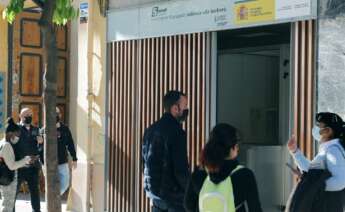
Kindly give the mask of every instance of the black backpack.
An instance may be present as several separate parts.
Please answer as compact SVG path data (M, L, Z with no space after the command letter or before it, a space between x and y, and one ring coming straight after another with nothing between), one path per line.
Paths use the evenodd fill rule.
M3 159L1 157L0 162L0 185L5 186L9 185L14 180L14 176L15 172L9 169L7 165L5 163ZM0 147L0 152L2 148L3 147Z
M160 133L155 127L151 127L145 131L144 138L143 136L142 154L144 166L144 189L148 197L155 198L159 197L160 199L164 195L162 189L162 183L164 180L164 173L166 172L167 164L167 159L168 149L167 144L164 138Z

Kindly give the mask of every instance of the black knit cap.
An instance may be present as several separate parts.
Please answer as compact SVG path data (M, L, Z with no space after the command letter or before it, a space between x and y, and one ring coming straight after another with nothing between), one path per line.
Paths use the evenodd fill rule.
M8 118L7 121L6 133L20 131L20 127L14 122L13 118Z
M345 136L344 135L345 128L345 124L341 117L338 115L334 113L326 112L321 112L316 115L316 121L324 123L326 126L332 128L335 134L336 139L337 138Z

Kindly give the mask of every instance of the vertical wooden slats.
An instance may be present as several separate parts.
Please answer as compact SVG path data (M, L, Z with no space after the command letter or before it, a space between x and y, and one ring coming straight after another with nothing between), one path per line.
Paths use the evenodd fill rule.
M138 68L138 79L142 79L141 80L137 80L138 84L138 91L139 89L138 96L139 102L138 106L141 108L145 107L144 106L143 99L144 95L143 80L143 72L142 68ZM137 195L136 197L137 203L136 208L143 208L143 201L142 196L143 198L144 191L136 191ZM143 127L143 122L142 122L137 125L136 125L139 130L139 135L142 135L144 131ZM138 63L139 67L143 67L144 62L143 57L138 57ZM138 45L139 49L139 52L142 52L143 46L143 42L144 41L140 40ZM142 187L143 180L142 179L137 183L136 190L137 190ZM137 112L139 118L140 116L140 120L143 120L141 115L143 114L138 111ZM138 169L136 170L141 170L142 166L140 162L136 164L138 164ZM136 173L136 179L140 179L141 173ZM137 151L136 155L136 159L140 157L140 151ZM140 142L136 141L136 145L139 146ZM137 135L137 141L140 138ZM136 150L140 149L141 148L137 147Z
M109 125L108 129L110 142L109 140L109 174L110 176L114 176L114 172L113 172L115 168L113 157L115 155L113 151L113 147L114 141L112 140L114 136L114 119L115 121L113 110L114 112L114 96L110 95L109 103L108 107L109 115ZM114 63L114 44L109 44L109 48L108 46L109 52L110 68L110 72L109 76L110 76L108 92L109 94L113 92L114 90L114 69L113 71ZM107 182L108 191L107 189L107 196L110 198L107 198L107 207L112 209L113 205L113 201L110 200L114 199L114 191L113 189L114 187L112 183L112 179Z
M307 123L307 127L306 131L307 135L306 141L312 141L312 130L314 117L313 116L315 111L314 110L315 105L314 100L314 89L316 81L314 80L315 78L315 63L316 65L315 56L315 48L316 50L315 43L315 22L313 21L308 21L307 26L307 37L308 35L307 47L308 51L307 60L308 67L307 68L307 96L312 97L313 98L307 98L307 111L309 111L307 114L307 120L309 120ZM307 150L309 159L310 157L311 159L314 153L313 150L313 145L308 145L308 149Z
M115 65L116 69L114 70L116 73L116 77L114 82L113 82L116 86L115 95L116 99L115 104L115 111L116 115L115 120L115 126L116 130L114 134L114 139L115 137L114 143L114 147L116 151L115 154L116 165L113 178L116 180L115 185L115 199L116 203L114 207L119 205L121 196L120 193L120 178L116 177L116 171L117 173L120 169L120 158L121 160L120 153L120 147L118 146L120 126L119 122L120 118L120 82L119 84L120 78L120 67L120 50L122 46L121 47L119 42L116 45L116 63Z
M190 111L190 115L187 121L183 126L187 131L189 160L192 168L196 166L200 151L205 141L205 134L208 129L205 122L208 111L206 111L206 77L209 73L209 67L206 63L210 50L210 33L198 33L194 34L152 38L135 41L122 41L109 44L111 60L110 98L109 112L110 116L109 139L110 143L109 158L109 184L108 203L109 211L150 212L150 202L145 196L143 188L141 153L141 139L146 128L161 117L163 113L162 97L169 90L175 89L180 90L188 95Z
M293 37L294 53L294 124L294 133L296 136L299 143L299 146L304 153L310 158L312 158L314 154L313 142L311 134L311 130L313 125L314 105L314 92L315 82L314 78L315 68L315 20L310 20L306 21L297 22L293 24L294 38Z
M130 84L130 82L128 82L128 75L129 73L128 66L130 63L128 60L128 41L125 42L124 51L124 82L123 80L124 86L124 91L123 95L124 107L123 112L124 110L124 123L128 123L130 117L128 113L128 103L129 105L128 98L128 87ZM129 176L128 169L128 159L127 161L126 157L128 154L128 142L124 142L126 141L130 141L128 137L128 124L124 124L124 134L123 136L124 138L122 142L124 150L125 157L123 162L124 164L124 172L125 176ZM123 210L124 212L128 212L127 202L129 193L127 189L128 189L128 185L129 181L126 179L123 183L124 189L123 187L124 197L124 201Z
M135 172L136 172L137 168L136 164L136 160L133 160L130 156L133 155L135 156L133 157L137 157L137 153L136 155L137 150L136 146L137 146L135 141L138 135L142 135L137 130L135 121L133 121L137 119L137 113L131 113L134 115L132 121L133 119L132 125L131 132L133 132L132 136L133 142L129 158L131 158L131 166L132 166L130 179L131 181L130 194L131 192L131 211L133 211L136 206L136 201L135 203L136 196L136 192L132 192L135 190L136 186L137 176ZM136 85L136 65L138 61L137 59L136 50L137 46L137 42L133 41L133 44L131 50L132 64L131 75L132 73L131 81L131 98L132 102L131 107L131 111L135 111L136 106L138 103L136 98L137 94Z

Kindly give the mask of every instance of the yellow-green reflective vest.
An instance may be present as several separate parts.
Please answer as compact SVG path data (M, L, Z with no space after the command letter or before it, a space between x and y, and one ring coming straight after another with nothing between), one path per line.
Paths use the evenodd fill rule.
M209 174L205 180L199 194L199 212L235 212L236 210L234 199L232 182L231 180L231 176L228 177L224 180L218 184L214 184L210 179ZM231 173L231 175L237 171L245 166L238 165Z

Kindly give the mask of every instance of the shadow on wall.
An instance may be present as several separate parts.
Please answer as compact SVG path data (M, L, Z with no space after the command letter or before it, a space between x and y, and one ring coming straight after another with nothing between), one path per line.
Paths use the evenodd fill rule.
M109 158L109 176L108 180L109 186L108 191L108 195L110 199L110 203L113 207L112 208L116 207L121 205L122 208L130 208L135 204L135 200L134 196L137 195L134 185L135 185L135 180L134 171L130 171L134 168L133 160L131 160L128 150L125 149L124 146L130 147L129 142L124 141L120 142L125 146L120 145L116 145L114 141L110 141L110 147L109 145L110 151L114 153L112 158ZM135 211L134 210L129 211Z

